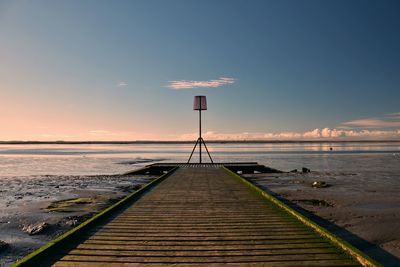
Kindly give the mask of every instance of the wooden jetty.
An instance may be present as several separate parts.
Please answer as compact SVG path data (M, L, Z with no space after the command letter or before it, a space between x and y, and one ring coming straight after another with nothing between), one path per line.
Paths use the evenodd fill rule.
M138 171L144 173L165 173L159 178L103 212L18 262L15 266L145 266L201 266L334 266L380 266L378 264L359 251L288 207L277 199L246 181L235 173L242 171L259 170L258 164L248 163L243 165L237 164L201 164L163 164L153 165Z

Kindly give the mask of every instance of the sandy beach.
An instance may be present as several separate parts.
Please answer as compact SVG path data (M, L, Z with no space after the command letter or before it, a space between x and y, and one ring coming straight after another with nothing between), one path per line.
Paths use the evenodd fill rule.
M385 176L384 172L379 179L371 179L371 175L376 175L366 172L356 173L336 172L320 172L312 171L308 173L261 174L243 175L250 181L282 198L290 201L295 204L295 208L318 222L337 235L348 241L364 252L388 266L398 266L400 254L400 202L400 184L390 176ZM324 187L316 188L311 185L316 181L323 182Z

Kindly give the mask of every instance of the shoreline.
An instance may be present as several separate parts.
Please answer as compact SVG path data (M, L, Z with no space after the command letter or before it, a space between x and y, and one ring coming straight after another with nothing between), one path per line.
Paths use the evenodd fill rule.
M400 142L400 140L378 140L374 139L368 140L335 140L323 139L321 140L207 140L207 143L220 144L286 144L284 143L291 144L328 143L393 143ZM146 140L126 141L64 141L31 141L13 140L8 141L0 141L0 145L4 144L7 145L19 145L42 144L70 144L74 145L79 144L192 144L195 142L193 140L173 141Z

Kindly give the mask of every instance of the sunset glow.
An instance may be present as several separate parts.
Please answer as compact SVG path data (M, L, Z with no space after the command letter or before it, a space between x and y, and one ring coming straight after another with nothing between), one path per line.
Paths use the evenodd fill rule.
M0 1L0 93L0 140L40 140L44 141L67 140L184 140L192 138L197 126L196 113L191 110L193 95L208 95L209 109L204 115L204 127L209 139L282 140L295 140L400 139L399 101L400 97L399 49L400 45L398 3L389 1L376 8L374 3L360 5L353 3L323 3L318 1L294 2L289 5L276 1L249 5L239 2L211 1L203 5L184 1L160 2L155 10L147 1L93 4L89 2L77 4L71 1L53 2L38 2Z

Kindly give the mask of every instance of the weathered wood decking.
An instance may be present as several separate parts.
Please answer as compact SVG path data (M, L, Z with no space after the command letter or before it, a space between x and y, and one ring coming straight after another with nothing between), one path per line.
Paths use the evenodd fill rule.
M299 221L232 177L220 167L195 167L180 168L123 212L104 225L83 233L86 240L77 244L70 243L71 249L62 252L54 266L135 266L143 264L161 266L171 264L184 266L205 264L210 265L271 266L299 266L303 265L318 266L355 266L356 262Z

